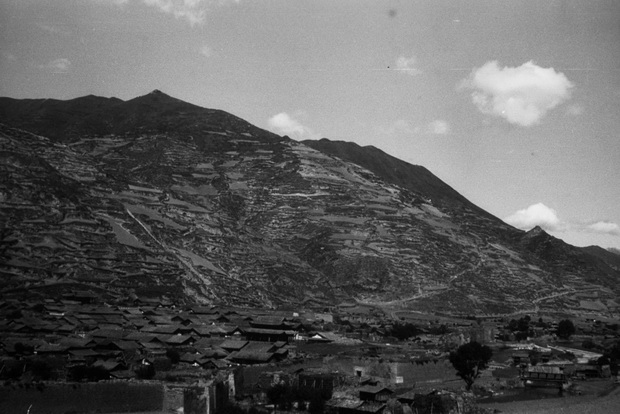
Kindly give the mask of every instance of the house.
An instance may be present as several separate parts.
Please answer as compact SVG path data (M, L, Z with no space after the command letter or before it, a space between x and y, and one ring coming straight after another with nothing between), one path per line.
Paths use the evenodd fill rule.
M197 326L193 324L189 326L191 326L191 331L190 333L199 337L204 338L210 337L211 335L210 327L208 326Z
M195 314L202 315L214 315L218 313L217 309L210 307L197 305L192 307L191 308L191 312Z
M255 328L246 328L242 331L247 340L256 341L273 342L282 341L287 343L295 336L295 332L290 330L276 329L271 329Z
M382 414L386 407L386 404L379 402L361 401L357 399L333 399L325 403L330 412L334 412L338 414Z
M257 352L241 350L231 353L228 357L231 361L242 364L260 364L273 362L277 359L276 354L268 352Z
M166 324L164 325L148 326L143 328L141 332L156 334L174 335L185 334L192 331L186 327L182 325L176 324Z
M187 352L180 355L179 361L191 364L196 363L202 359L203 355L199 353L195 353Z
M107 371L107 372L111 372L121 370L125 370L126 366L121 363L117 361L111 360L97 360L91 365L94 367L100 367Z
M203 369L217 370L226 369L229 365L225 360L215 359L207 358L209 359L203 359L200 363Z
M276 317L260 316L250 322L250 326L253 328L271 329L278 330L283 330L290 329L290 325L284 321L284 317Z
M188 346L194 343L195 339L191 336L186 335L182 335L178 334L180 335L173 335L166 340L165 343L172 346Z
M69 347L65 345L59 344L45 344L36 348L35 353L38 355L62 355L68 353Z
M229 352L233 352L238 351L245 347L249 342L248 341L238 340L226 340L219 345L219 347Z
M123 330L119 329L98 329L94 331L89 334L94 338L115 339L121 339L125 336L125 332Z
M68 351L69 355L69 360L76 363L83 362L89 364L93 362L98 358L102 358L102 354L100 352L90 349L77 349Z
M337 374L320 372L299 372L297 381L299 388L303 390L318 390L331 394L338 383L338 379Z
M523 364L527 365L530 361L529 353L528 352L524 352L520 351L522 352L514 352L512 355L513 365L517 366Z
M326 335L319 333L321 332L317 332L310 335L309 335L308 339L307 339L309 343L326 343L333 342L333 339L328 338Z
M359 389L359 396L360 400L365 401L386 402L395 392L388 388L381 385L376 386L366 386Z

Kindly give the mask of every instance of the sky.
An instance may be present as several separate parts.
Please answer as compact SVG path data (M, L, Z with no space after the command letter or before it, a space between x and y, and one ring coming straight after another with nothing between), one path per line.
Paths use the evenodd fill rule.
M193 104L225 110L263 128L296 139L328 138L371 145L413 164L422 165L480 207L524 231L538 225L555 236L577 246L620 247L620 1L612 0L125 0L0 0L0 97L69 99L90 94L128 100L156 89Z

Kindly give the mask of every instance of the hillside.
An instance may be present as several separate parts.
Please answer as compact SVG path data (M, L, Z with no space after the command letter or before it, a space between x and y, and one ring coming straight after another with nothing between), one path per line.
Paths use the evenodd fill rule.
M128 101L90 96L69 101L0 99L0 220L2 227L0 250L0 290L3 296L38 295L49 297L77 291L96 292L102 299L124 301L136 296L165 297L179 302L230 303L241 305L322 307L353 301L391 307L458 314L482 313L493 314L525 310L618 312L619 271L604 259L566 244L537 229L527 233L515 229L469 202L423 167L412 166L372 148L328 141L302 143L265 131L223 111L200 108L156 91Z

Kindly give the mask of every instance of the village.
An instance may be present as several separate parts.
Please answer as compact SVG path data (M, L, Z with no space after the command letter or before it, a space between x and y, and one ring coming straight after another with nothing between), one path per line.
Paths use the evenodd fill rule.
M75 291L60 298L29 302L5 300L0 304L0 377L3 389L0 405L1 412L26 412L29 406L45 406L48 412L94 412L95 408L101 412L165 412L183 407L185 413L209 413L280 409L302 411L344 413L423 412L468 412L466 407L482 397L500 396L532 385L550 389L551 394L579 393L579 381L595 379L612 385L616 377L620 337L619 322L588 317L562 320L525 315L487 318L442 316L408 312L385 312L378 308L351 303L320 310L277 310L195 305L177 306L166 299L136 299L130 303L102 303L93 293ZM447 358L452 350L472 340L491 347L494 355L469 394L463 394L464 384ZM560 332L559 325L571 324L570 332Z

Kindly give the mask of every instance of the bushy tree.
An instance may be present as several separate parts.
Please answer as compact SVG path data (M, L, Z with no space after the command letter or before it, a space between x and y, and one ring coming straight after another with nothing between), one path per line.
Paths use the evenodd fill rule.
M459 347L456 351L450 353L449 359L457 372L456 374L465 381L467 390L470 390L474 382L480 375L482 371L488 367L488 363L492 356L492 351L489 347L473 341Z
M400 340L404 340L417 335L419 332L418 328L414 325L410 323L404 323L402 324L398 322L394 324L389 332L389 335L394 337Z
M176 349L170 348L169 347L166 351L166 356L168 357L172 364L176 364L180 362L180 356L179 352Z
M612 375L618 375L619 371L620 359L620 342L617 342L605 350L603 356L599 360L599 365L610 365L610 368Z
M575 327L572 321L568 319L566 319L559 322L558 327L556 332L558 337L562 338L563 339L568 339L572 335L575 333Z
M151 379L155 376L156 372L155 368L153 364L143 364L138 368L136 370L136 375L138 379Z

